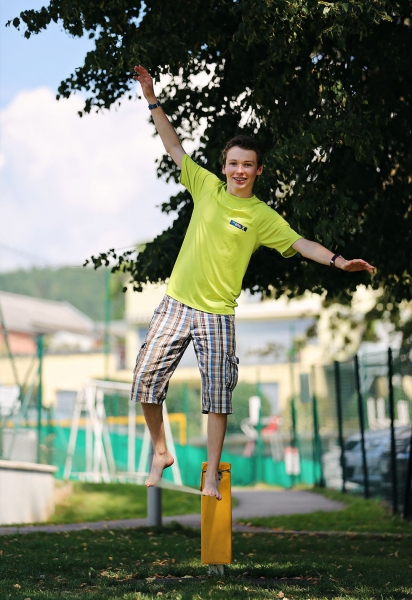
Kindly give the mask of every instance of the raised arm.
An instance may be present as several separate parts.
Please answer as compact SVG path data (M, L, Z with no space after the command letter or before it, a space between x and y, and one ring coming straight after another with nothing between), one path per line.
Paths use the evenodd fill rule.
M157 130L161 138L167 153L168 153L180 169L182 165L182 160L185 152L177 135L175 130L161 107L151 109L152 116ZM137 75L132 77L140 83L142 90L144 96L150 105L157 105L158 100L155 95L153 85L153 81L148 71L143 66L135 66L134 69Z
M330 265L330 262L334 255L335 254L320 244L303 238L301 238L291 246L303 256L321 264ZM334 262L335 267L342 270L350 272L361 271L367 270L370 274L374 271L375 267L360 259L345 260L342 256L338 256Z

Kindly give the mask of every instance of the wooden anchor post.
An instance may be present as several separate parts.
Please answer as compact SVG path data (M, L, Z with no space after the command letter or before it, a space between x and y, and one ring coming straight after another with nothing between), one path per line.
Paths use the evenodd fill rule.
M232 564L232 512L231 489L231 464L226 462L219 462L219 490L223 498L219 501L214 497L208 496L201 496L201 562L209 566L208 571L209 575L224 575L224 564ZM208 463L202 463L201 485L200 489L203 490L204 486L206 472Z

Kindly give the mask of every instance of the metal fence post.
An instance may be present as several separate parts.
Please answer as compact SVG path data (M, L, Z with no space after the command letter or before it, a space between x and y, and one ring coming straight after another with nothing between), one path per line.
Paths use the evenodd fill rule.
M184 448L180 448L183 452L183 471L186 472L188 461L188 450L187 446L189 435L188 425L189 421L189 393L188 384L183 382L182 397L182 406L183 412L185 416L186 421L185 422L185 440Z
M256 482L260 483L264 482L264 447L262 433L261 433L263 428L262 421L262 396L261 391L260 382L257 382L256 389L256 394L260 399L259 411L258 416L258 422L256 426L257 435L256 444Z
M47 412L47 463L53 466L54 462L54 429L52 415L52 407L48 407Z
M342 492L346 492L346 468L344 448L343 427L342 402L341 394L340 371L340 366L338 361L334 361L335 388L336 396L336 403L338 423L339 444L341 449L341 457L342 479Z
M325 484L323 476L322 459L322 454L321 441L319 433L319 422L317 404L317 399L315 394L313 392L312 399L313 423L313 452L314 474L314 478L315 484L325 488ZM319 464L319 473L318 475L317 464Z
M410 445L409 449L409 453L407 473L405 485L406 485L405 489L404 510L404 519L410 519L412 515L411 496L412 474L412 429L411 427Z
M291 410L292 440L292 446L296 448L298 444L297 439L297 419L295 403L295 399L296 398L292 397L291 402Z
M38 438L37 443L37 463L41 463L41 444L42 422L42 370L43 362L44 342L44 338L43 334L39 334L37 338L37 347L38 369L38 377L37 400L37 434Z
M315 476L314 479L315 483L321 487L325 487L325 482L323 474L322 455L322 444L319 429L319 417L316 390L315 367L312 365L311 372L311 381L312 405L313 431L314 438L313 441L313 452L314 472ZM317 474L316 465L317 461L319 464L319 477Z
M147 493L148 526L162 526L162 497L161 493L162 491L160 487L155 486L153 487L149 487ZM153 446L151 442L150 446L149 461L149 471L150 473L153 457Z
M358 355L355 355L354 360L355 374L356 386L357 390L358 410L359 423L361 435L361 446L364 482L364 496L367 500L370 496L369 491L369 486L368 469L365 445L365 437L364 433L365 427L364 419L363 402L361 389L360 378L359 362Z
M398 511L397 476L396 453L396 442L394 424L395 416L394 401L393 378L393 362L392 349L388 347L388 378L389 400L390 425L391 445L391 459L392 481L392 495L393 511L396 515Z

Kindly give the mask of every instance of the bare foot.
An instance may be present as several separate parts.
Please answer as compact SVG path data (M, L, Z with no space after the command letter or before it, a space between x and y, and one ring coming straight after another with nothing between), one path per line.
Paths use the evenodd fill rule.
M206 471L205 482L202 492L202 495L215 497L219 501L223 498L218 488L218 477L215 475L209 475Z
M146 487L152 487L156 485L161 478L164 469L171 466L175 462L173 457L167 450L166 453L153 456L152 464L150 473L148 477L145 482Z

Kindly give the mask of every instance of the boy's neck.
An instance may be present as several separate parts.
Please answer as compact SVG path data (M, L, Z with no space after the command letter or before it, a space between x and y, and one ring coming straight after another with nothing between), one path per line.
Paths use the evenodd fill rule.
M237 189L230 189L234 187L235 186L230 186L228 182L227 181L226 188L227 193L235 197L245 199L254 197L253 188L253 186L250 190L248 189L241 190Z

